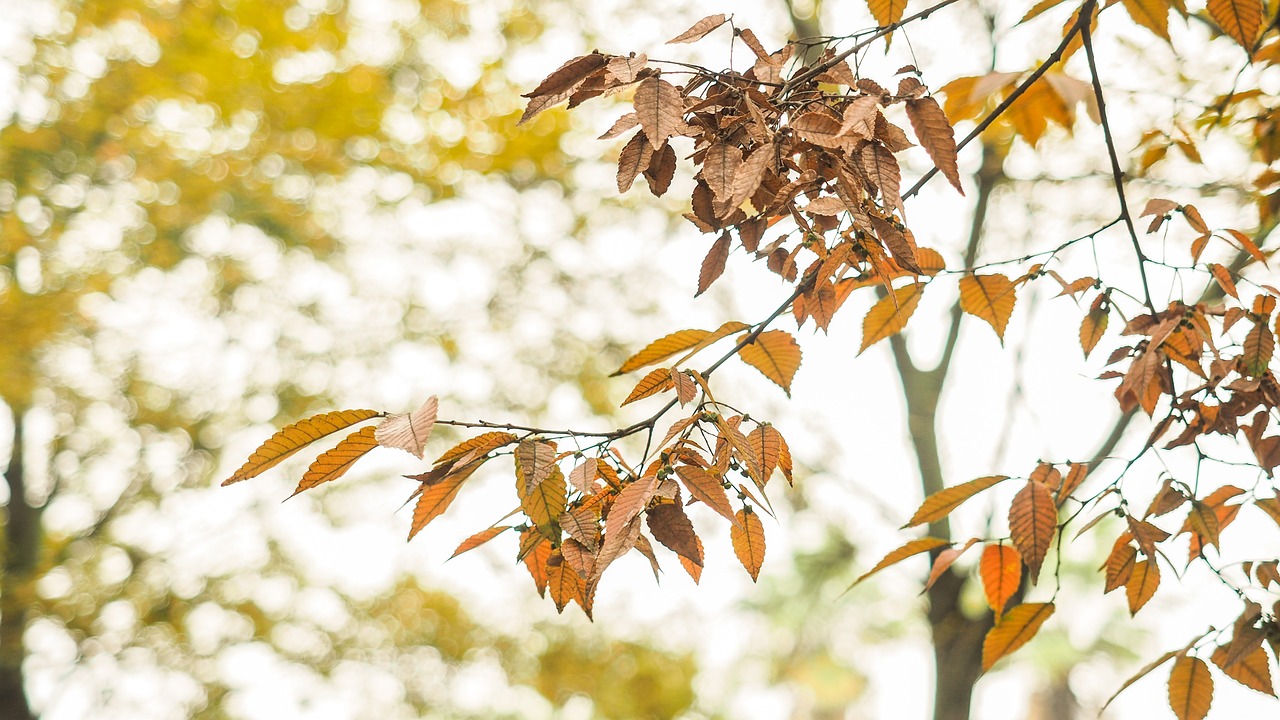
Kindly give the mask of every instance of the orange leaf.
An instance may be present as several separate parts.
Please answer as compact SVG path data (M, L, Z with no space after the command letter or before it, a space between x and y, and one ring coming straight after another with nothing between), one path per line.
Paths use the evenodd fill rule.
M496 449L512 443L518 439L516 435L508 432L497 431L484 433L460 443L444 453L433 463L438 466L454 460L458 460L472 451L476 451L476 456L484 455Z
M1127 584L1132 575L1137 560L1137 550L1129 543L1129 533L1124 533L1117 541L1104 564L1105 574L1104 595L1122 586Z
M960 306L963 311L987 321L991 325L1002 342L1006 327L1016 302L1015 286L1005 275L999 274L989 275L966 275L959 280Z
M798 344L790 334L781 330L769 330L759 334L753 342L741 348L738 353L742 360L758 370L767 378L782 388L789 398L791 382L801 363L802 353ZM747 337L738 338L740 343Z
M1202 720L1207 714L1212 702L1213 682L1206 663L1201 659L1187 655L1182 655L1177 658L1172 669L1168 685L1170 706L1179 720Z
M731 539L735 554L755 582L758 578L758 574L764 559L766 546L762 523L757 513L746 507L736 513L737 523L731 527Z
M954 130L936 99L931 96L906 101L906 111L915 134L935 165L962 196L964 194L959 175L957 161L957 150L954 134Z
M1005 545L989 545L984 548L980 563L980 575L982 579L984 591L989 605L998 616L1003 613L1005 607L1016 592L1020 584L1022 564L1020 555L1015 548Z
M540 597L544 597L547 586L547 564L552 552L551 543L534 528L528 528L521 534L520 557L534 581Z
M1053 500L1051 491L1040 483L1028 481L1026 485L1014 498L1009 510L1008 519L1012 541L1021 554L1028 569L1031 581L1034 585L1056 529L1057 507Z
M894 290L893 295L882 298L873 306L863 320L863 337L859 354L875 343L900 331L904 328L915 311L924 287L922 284L908 284Z
M624 406L631 403L671 389L674 385L671 370L664 368L656 368L640 380L632 391L619 406Z
M880 28L896 23L902 19L908 0L867 0L867 4L873 17Z
M696 23L683 33L668 41L667 44L693 43L725 23L727 19L724 14L714 14L703 18Z
M1235 40L1252 56L1254 46L1263 23L1264 9L1261 0L1208 0L1206 7L1212 19L1227 35Z
M1137 562L1133 567L1132 573L1126 584L1126 595L1131 615L1136 614L1150 599L1155 593L1159 586L1160 580L1160 574L1154 558Z
M463 541L455 550L449 559L451 559L480 546L491 540L512 526L503 525L499 526L491 527L476 533Z
M1087 477L1089 471L1089 467L1087 463L1072 463L1063 481L1061 486L1056 492L1056 502L1060 507L1083 482Z
M924 588L927 591L948 568L962 555L980 539L971 537L963 546L948 548L940 552L934 562Z
M1105 333L1109 322L1109 313L1100 307L1096 307L1089 310L1082 322L1079 332L1079 340L1086 359Z
M982 666L984 673L999 660L1015 651L1034 637L1040 627L1055 612L1055 605L1051 603L1025 603L1014 607L1001 617L987 634L984 640Z
M367 427L349 435L336 446L317 457L309 467L293 493L294 496L325 482L338 479L360 458L378 445L374 436L374 428Z
M290 425L278 431L254 451L247 460L233 475L223 482L223 486L251 478L278 464L312 442L350 426L371 418L381 416L379 412L371 410L345 410L319 414Z
M565 606L572 600L578 602L580 606L585 605L582 597L583 589L583 581L578 572L569 565L559 553L553 552L548 560L546 571L546 579L547 587L558 613L562 613Z
M974 495L1007 479L1009 476L998 475L979 478L950 488L946 488L931 495L925 500L907 524L902 527L906 528L933 522L949 515L954 509Z
M1169 0L1122 0L1123 5L1131 18L1138 24L1144 26L1163 39L1169 42L1168 22Z
M683 556L679 556L681 564L697 585L699 582L703 566ZM695 536L695 540L699 556L703 558L703 546L699 537Z
M785 448L785 441L782 436L772 425L761 424L747 436L747 441L752 451L760 463L761 483L766 484L778 466Z
M693 347L712 334L708 331L691 329L678 331L667 335L651 343L626 361L613 375L618 375L630 372L648 365L663 361L675 354Z
M666 140L683 126L683 98L679 89L657 76L652 76L640 82L635 91L633 103L638 119L652 146L656 150L665 144Z
M909 541L900 547L890 552L876 564L873 568L856 579L850 586L851 588L859 584L867 578L883 569L915 555L951 544L947 540L931 537L926 537Z
M1239 301L1239 296L1234 282L1228 269L1221 265L1216 263L1209 263L1208 268L1212 275L1219 285L1227 294Z
M445 512L452 502L463 484L484 462L483 458L474 460L449 474L435 484L424 488L415 507L408 539L410 540L430 522Z
M682 365L697 353L726 337L749 328L747 324L737 321L727 321L696 344L684 355L672 364L676 366Z
M1230 652L1226 646L1220 646L1213 653L1211 659L1227 676L1245 686L1274 697L1276 696L1271 676L1266 652L1259 642L1252 650L1243 654L1233 662L1230 662Z

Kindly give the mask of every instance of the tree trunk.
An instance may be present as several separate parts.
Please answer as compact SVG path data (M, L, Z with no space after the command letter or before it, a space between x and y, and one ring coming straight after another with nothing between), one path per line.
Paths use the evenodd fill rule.
M35 720L27 699L22 666L25 655L23 638L27 623L33 582L40 546L40 509L29 504L26 493L23 459L23 413L20 408L11 406L14 427L11 457L4 475L10 493L4 526L3 575L0 579L0 718L7 720Z

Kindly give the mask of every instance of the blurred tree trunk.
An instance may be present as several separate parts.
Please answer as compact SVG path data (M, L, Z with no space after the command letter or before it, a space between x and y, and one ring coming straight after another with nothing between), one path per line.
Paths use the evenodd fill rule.
M23 461L23 412L21 408L10 406L13 413L13 438L11 455L4 475L9 491L9 497L4 525L3 575L0 579L0 718L7 720L30 720L34 718L26 695L23 672L25 653L23 638L27 623L34 575L39 555L41 528L41 509L30 504L27 497Z

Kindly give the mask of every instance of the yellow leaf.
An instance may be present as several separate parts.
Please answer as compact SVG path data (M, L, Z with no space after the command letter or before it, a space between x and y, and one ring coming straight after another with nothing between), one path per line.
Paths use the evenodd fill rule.
M350 426L382 414L372 410L346 410L319 414L285 427L274 434L253 452L246 462L229 478L223 482L223 486L251 478L278 464L310 443Z
M791 382L801 363L802 353L798 344L790 334L781 330L770 330L762 333L751 343L740 349L738 354L743 361L759 370L764 376L782 388L789 398ZM738 342L745 340L745 335Z
M1252 56L1253 49L1263 22L1264 10L1261 0L1208 0L1206 7L1212 19L1227 35L1235 40Z
M631 403L671 389L674 385L671 371L666 368L657 368L646 375L619 406L624 406Z
M1179 720L1202 720L1207 714L1212 702L1213 690L1213 683L1207 664L1201 659L1187 655L1182 655L1177 658L1172 669L1168 685L1170 706Z
M692 347L686 354L673 363L673 367L682 365L695 355L702 350L734 333L749 329L748 325L738 321L727 321Z
M550 523L564 512L567 502L567 490L562 472L553 464L547 477L532 488L527 488L523 479L517 479L517 486L522 508L527 516L546 534L549 530Z
M1031 582L1035 583L1056 529L1057 509L1050 490L1043 485L1030 480L1013 499L1008 515L1011 540L1020 553L1028 569Z
M979 478L937 492L927 497L908 523L902 527L907 528L936 521L950 514L953 510L972 496L1005 480L1009 476L998 475Z
M890 552L876 564L873 568L856 579L849 587L852 588L879 571L912 556L941 547L949 545L948 541L938 538L927 537L909 541L900 547Z
M859 354L875 343L902 330L916 309L924 286L920 284L908 284L894 290L893 295L882 298L873 306L863 320L863 338Z
M737 523L731 527L731 539L735 554L755 582L765 556L765 540L762 523L757 513L748 508L744 508L736 513Z
M986 321L991 325L1002 342L1006 327L1016 302L1015 286L1007 277L1001 274L989 275L966 275L959 280L960 304L962 310Z
M984 592L989 605L999 617L1020 585L1022 564L1020 555L1015 548L1005 545L989 545L984 549L980 562L980 573L983 583Z
M1168 29L1168 15L1169 9L1168 0L1122 0L1123 5L1134 22L1147 28L1166 41L1170 41Z
M463 541L455 550L449 559L451 559L480 546L491 540L513 526L499 526L491 527L474 534Z
M295 495L315 487L320 484L339 478L361 457L377 446L374 427L366 427L348 436L336 446L317 457L309 467L293 493Z
M714 333L704 330L693 329L677 331L654 341L626 361L613 375L621 375L664 360L680 352L692 349L696 352L729 335L747 328L745 324L731 321L724 324Z
M984 640L982 666L985 673L999 660L1015 651L1032 639L1043 623L1054 613L1055 607L1054 603L1025 603L1010 609L987 634Z

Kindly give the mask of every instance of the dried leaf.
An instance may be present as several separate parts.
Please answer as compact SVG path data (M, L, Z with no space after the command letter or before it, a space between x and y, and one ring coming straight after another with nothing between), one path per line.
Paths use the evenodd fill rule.
M1241 357L1244 374L1249 377L1260 377L1266 374L1274 353L1275 345L1275 339L1273 333L1266 323L1265 318L1257 322L1246 336Z
M296 495L328 481L339 479L356 461L379 444L374 437L374 428L366 427L349 435L333 448L318 456L308 468L292 495Z
M915 134L935 165L962 196L964 194L959 175L957 160L958 158L954 130L936 99L931 96L907 101L906 111Z
M640 82L636 89L633 102L637 117L652 147L656 150L663 146L669 137L678 133L683 126L683 98L679 89L657 76L652 76Z
M1229 652L1226 646L1218 647L1212 655L1211 659L1225 675L1245 686L1268 695L1276 696L1266 653L1261 644L1261 638L1258 638L1257 644L1253 646L1253 650L1245 652L1233 662L1229 662Z
M608 517L610 525L627 523L643 511L653 495L658 483L656 475L649 475L625 486L615 500Z
M926 498L907 524L902 527L907 528L933 522L945 517L961 504L976 494L1006 480L1009 476L998 475L978 478L937 492Z
M1181 655L1175 660L1168 683L1169 702L1178 720L1202 720L1207 714L1212 702L1213 690L1213 682L1207 664L1201 659L1187 655Z
M782 388L789 398L791 383L801 363L802 353L798 344L790 334L781 330L769 330L759 334L751 343L741 348L738 352L739 356L744 362L760 371L765 377ZM747 336L739 337L739 343L743 342Z
M695 371L678 371L673 368L670 372L672 380L676 390L677 399L682 406L686 405L694 400L697 393L698 383L691 374Z
M1080 344L1086 360L1106 331L1109 320L1109 312L1100 307L1096 307L1089 310L1082 322L1079 332Z
M1105 574L1104 594L1109 593L1122 586L1126 585L1131 577L1137 560L1137 551L1129 542L1127 534L1118 539L1104 564Z
M607 56L594 52L588 55L580 56L568 61L555 70L532 91L522 96L530 100L518 124L523 124L542 111L567 99L584 84L589 77L606 66Z
M902 203L900 194L901 172L896 159L889 149L877 143L868 143L863 146L859 154L862 168L868 179L881 193L883 204L886 209L902 209Z
M534 582L540 597L544 597L547 586L547 564L552 552L551 542L544 537L534 528L529 528L522 532L520 544L519 559L524 563Z
M1042 625L1055 611L1055 603L1025 603L1016 606L1003 615L984 638L982 666L984 672L990 670L995 663L1018 649L1032 639Z
M225 486L254 477L283 461L302 448L317 440L368 419L380 416L379 412L371 410L345 410L319 414L290 425L276 432L253 452L245 463L221 485Z
M668 190L676 168L676 158L674 150L668 142L655 152L643 174L649 186L650 190L655 197L660 197Z
M1238 300L1240 299L1234 282L1228 269L1217 263L1209 263L1207 267L1216 281L1225 293Z
M570 485L583 494L590 494L594 492L595 479L600 476L598 469L600 462L598 458L584 458L582 462L570 472L568 479Z
M731 528L731 540L735 554L755 582L757 578L765 556L766 547L762 521L757 514L748 507L738 511L736 515L737 521Z
M690 560L700 566L704 563L701 547L692 524L681 506L676 503L661 503L648 510L646 514L647 523L654 539L683 558Z
M634 135L623 148L620 154L616 179L617 188L619 193L625 193L632 185L639 174L647 169L652 159L654 151L643 129Z
M518 476L523 479L525 493L530 491L550 477L552 470L555 466L556 454L556 446L550 442L537 440L525 440L520 443L515 451L516 469Z
M699 583L703 566L683 556L679 556L680 563L696 584ZM699 557L704 557L704 552L701 540L695 536L695 541Z
M667 44L690 43L695 42L725 23L727 19L724 14L714 14L703 18L696 23L683 33L667 42Z
M883 569L915 555L933 550L950 544L947 540L931 537L926 537L910 541L890 552L883 558L869 571L858 577L850 586L851 588L859 584L867 578Z
M1036 583L1040 569L1056 531L1057 509L1050 490L1038 482L1029 481L1014 498L1009 510L1008 519L1012 542L1019 551L1028 569L1031 582Z
M1056 502L1059 507L1074 493L1085 480L1089 471L1089 467L1087 463L1072 463L1063 481L1061 486L1056 492Z
M557 612L561 613L570 600L578 602L580 606L585 604L582 596L583 590L583 580L576 570L563 560L563 556L553 552L549 559L546 571L547 588L551 597L557 608Z
M733 197L737 173L743 161L742 150L736 145L725 143L715 143L706 150L699 175L708 185L716 201L726 203Z
M1015 286L1004 274L966 275L959 280L961 310L987 321L993 328L1003 344L1003 336L1016 302Z
M486 543L513 526L503 525L488 528L474 534L463 541L455 550L449 559L451 559L480 546Z
M437 419L438 401L437 396L430 396L419 409L409 414L388 415L376 428L374 436L378 445L390 448L402 449L420 459L423 457L424 448Z
M724 271L730 247L730 236L727 231L722 233L712 245L702 263L695 298L707 290L714 281L719 278Z
M988 604L999 617L1020 586L1022 564L1020 555L1015 548L1005 545L1000 544L985 546L981 559L979 570Z
M918 283L912 283L895 289L892 294L880 299L870 310L863 320L863 337L859 354L875 343L902 330L915 312L925 285Z
M606 531L604 541L600 551L596 558L596 564L592 580L598 579L612 562L633 548L637 543L640 536L641 528L639 518L633 517L628 523L610 523Z

